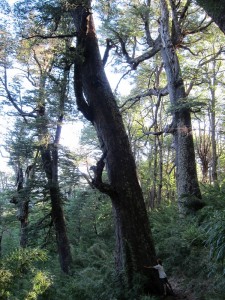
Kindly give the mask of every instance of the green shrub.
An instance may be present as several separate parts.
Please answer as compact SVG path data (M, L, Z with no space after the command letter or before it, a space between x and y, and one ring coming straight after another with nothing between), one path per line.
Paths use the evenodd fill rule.
M215 258L215 261L219 263L223 263L225 259L225 210L221 211L215 211L213 215L210 218L205 227L207 235L206 246L207 244L210 248L210 256L211 258ZM223 267L223 273L225 276L225 267Z
M13 299L22 300L33 300L38 299L38 296L44 293L47 288L52 284L52 279L48 272L40 270L37 265L47 260L47 255L43 250L37 249L31 249L27 248L25 249L18 249L14 251L10 254L1 260L0 281L0 286L1 294L0 294L3 298L13 300Z

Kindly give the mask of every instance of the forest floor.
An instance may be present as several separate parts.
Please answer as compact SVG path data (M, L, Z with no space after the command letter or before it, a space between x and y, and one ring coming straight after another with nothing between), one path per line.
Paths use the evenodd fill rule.
M173 296L167 296L163 298L166 300L196 300L196 296L195 295L192 291L184 289L183 281L184 280L180 279L174 277L171 277L169 280L170 283L173 289L173 291L175 295Z

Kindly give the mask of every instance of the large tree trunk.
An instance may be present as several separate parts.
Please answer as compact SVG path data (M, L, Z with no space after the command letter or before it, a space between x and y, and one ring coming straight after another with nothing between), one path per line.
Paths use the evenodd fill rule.
M149 279L146 285L147 290L152 293L160 293L160 285L157 272L153 270L144 268L143 266L155 263L155 250L149 225L148 217L142 193L137 177L135 164L128 139L121 116L111 89L105 74L99 50L92 15L89 10L91 2L89 0L89 7L79 6L71 12L78 35L77 42L77 49L80 49L83 54L82 60L75 62L75 75L74 79L75 87L75 91L78 107L83 113L92 123L96 130L103 154L102 158L97 165L96 170L96 177L94 181L95 186L101 191L106 193L111 197L115 218L117 244L116 259L117 269L118 273L126 272L128 283L131 287L135 274L145 274ZM110 185L102 183L101 174L105 161Z
M207 13L218 26L224 34L225 32L225 4L224 0L196 0L196 1Z
M176 151L176 175L178 199L178 206L181 214L185 214L188 212L191 205L191 200L194 198L201 199L201 194L198 182L197 176L194 147L192 130L191 117L189 108L187 107L185 90L178 59L169 31L169 14L167 4L165 0L161 0L161 13L160 28L162 43L161 53L167 75L169 95L173 114L173 122L171 128L171 132L174 135ZM196 203L196 201L192 202L192 203Z

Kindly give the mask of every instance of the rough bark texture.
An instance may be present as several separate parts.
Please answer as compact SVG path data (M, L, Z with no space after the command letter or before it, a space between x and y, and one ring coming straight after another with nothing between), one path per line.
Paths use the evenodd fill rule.
M207 13L218 26L224 34L225 32L225 4L224 0L196 0L196 1Z
M147 275L148 279L145 289L152 293L160 293L160 285L157 272L153 270L143 268L144 265L150 265L155 263L155 250L150 229L145 205L141 189L138 182L135 164L128 139L119 110L104 71L104 67L101 59L92 16L88 7L83 7L79 6L71 12L78 35L77 42L77 49L82 49L83 57L82 62L75 61L75 91L77 100L80 104L84 100L81 111L88 116L96 130L106 165L109 181L109 185L105 185L99 179L97 188L106 193L111 197L115 218L117 244L116 255L116 264L118 273L120 274L126 271L128 286L131 286L136 273L137 274Z
M167 5L165 0L161 0L161 23L160 28L162 43L161 53L167 75L168 87L173 116L173 122L171 130L174 136L176 151L176 175L178 199L178 206L181 214L186 214L189 210L190 199L196 198L201 199L201 194L198 182L197 176L192 128L190 111L186 104L186 95L178 59L169 31L169 14Z

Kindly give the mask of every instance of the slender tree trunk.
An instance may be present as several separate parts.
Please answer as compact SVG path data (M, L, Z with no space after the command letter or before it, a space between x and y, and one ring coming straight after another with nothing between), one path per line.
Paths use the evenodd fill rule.
M23 202L22 212L20 220L21 224L21 230L20 245L23 249L24 248L27 246L28 238L28 212L29 208L28 203L29 205L29 200L25 199L24 204Z
M0 235L0 259L2 256L2 246L3 232L5 231L2 231Z
M17 192L16 194L11 201L11 203L14 203L17 207L17 217L20 222L20 245L23 249L27 246L28 236L27 228L28 226L28 222L29 206L28 208L30 193L30 189L26 186L25 188L24 185L24 176L23 171L21 167L19 167L17 173Z
M216 132L216 100L215 89L216 83L215 64L215 59L213 62L213 74L211 78L210 79L211 83L209 88L210 90L211 95L210 112L210 124L211 132L212 152L212 181L214 185L218 184L217 165L218 158L217 155L217 151Z
M171 132L174 135L176 151L176 178L177 182L178 204L179 210L181 214L185 214L189 211L188 207L190 202L189 200L194 198L201 199L201 194L198 182L195 159L195 155L192 130L190 110L185 105L186 96L182 77L178 59L175 48L173 46L169 31L169 14L167 4L165 0L161 0L161 14L160 27L162 43L161 53L167 75L169 95L173 113L173 122Z
M59 257L59 260L62 271L69 274L70 267L72 262L72 258L68 236L67 235L66 224L64 216L63 207L59 185L58 180L58 145L60 137L61 129L61 123L63 119L64 101L65 96L66 98L66 86L69 69L66 67L64 71L64 81L62 85L62 89L60 97L60 103L59 108L60 114L58 119L56 132L54 141L52 146L50 143L50 139L48 129L48 120L45 114L45 98L43 95L43 91L45 90L46 74L41 78L40 83L39 108L38 113L37 124L37 128L40 145L41 156L44 170L48 181L48 185L51 201L52 215L52 219L54 224L56 235L56 239Z
M153 208L157 206L157 184L158 166L158 149L157 138L155 135L154 139L154 143L153 164L153 168L152 172L151 172L153 176L152 180L151 197L152 206L151 207Z
M56 239L59 257L60 265L63 272L69 273L70 267L72 260L72 254L71 256L69 241L67 235L66 226L63 209L61 197L56 174L57 166L56 160L57 158L56 153L53 154L54 158L52 160L52 157L50 149L50 145L45 145L41 144L41 154L43 166L48 180L48 186L50 195L51 203L52 215L52 219L54 224L56 235ZM59 150L53 149L57 152Z
M117 272L120 274L126 271L126 278L128 282L128 286L132 286L133 280L136 274L146 275L149 279L145 286L146 290L152 293L160 293L160 285L157 273L150 269L146 269L142 266L154 264L156 256L146 209L141 189L137 177L135 164L128 139L119 110L104 71L104 67L100 55L92 15L89 10L91 1L87 1L89 5L85 7L80 6L73 10L71 12L78 35L77 42L77 49L82 49L83 57L82 62L75 61L75 76L74 78L76 98L78 107L83 113L85 117L91 121L96 130L102 151L103 155L96 167L96 174L94 182L95 186L101 191L109 195L111 199L115 218L117 246L116 252L117 256L116 258ZM109 181L108 185L102 182L101 175L105 162Z
M158 178L159 176L158 183L158 193L157 197L158 205L160 205L162 200L162 195L163 179L163 159L162 142L162 137L159 137L158 135L157 140L158 138L159 155L159 173Z

